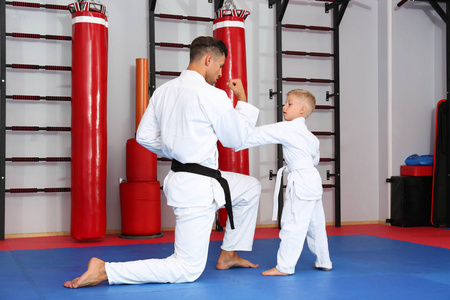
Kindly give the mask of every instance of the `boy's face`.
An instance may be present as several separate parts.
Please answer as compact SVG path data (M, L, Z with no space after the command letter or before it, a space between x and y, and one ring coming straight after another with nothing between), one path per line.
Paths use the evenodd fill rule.
M286 102L284 106L283 107L283 115L285 120L287 121L291 121L299 117L305 117L304 113L308 110L307 109L305 102L292 95L289 95L286 100Z

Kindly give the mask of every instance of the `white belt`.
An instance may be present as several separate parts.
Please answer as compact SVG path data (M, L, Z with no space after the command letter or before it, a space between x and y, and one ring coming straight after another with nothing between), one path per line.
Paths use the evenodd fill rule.
M301 161L297 161L281 168L277 171L276 182L273 199L273 211L272 220L275 221L277 220L278 208L278 196L281 186L281 180L283 171L286 169L290 172L297 170L307 169L310 168L314 168L314 164L312 160L303 160Z

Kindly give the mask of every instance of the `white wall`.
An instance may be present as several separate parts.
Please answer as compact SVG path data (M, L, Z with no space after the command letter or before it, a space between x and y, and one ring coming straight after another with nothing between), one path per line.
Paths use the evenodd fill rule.
M430 138L432 123L432 112L437 101L435 93L435 66L433 58L435 54L435 33L437 29L433 21L436 17L430 5L420 5L409 3L400 9L394 9L393 16L393 64L392 68L393 82L393 116L393 158L394 174L399 174L398 166L403 162L407 156L414 153L423 154L428 154L432 153ZM440 94L439 99L444 96Z
M378 220L378 161L377 157L378 149L377 125L378 121L377 105L378 101L378 67L377 63L378 53L377 45L378 41L377 30L378 14L377 3L373 1L358 1L349 5L342 21L340 30L341 60L341 156L342 164L341 168L342 192L342 221Z
M378 114L378 133L376 138L378 139L378 154L376 158L378 165L377 174L378 196L377 200L378 204L379 219L384 220L390 216L390 189L389 184L386 184L386 178L392 176L391 151L391 116L389 106L392 97L392 80L391 76L392 60L392 1L378 1L378 8L379 14L378 21L378 48L378 59L377 63L378 69L378 97L376 114Z
M412 153L427 154L431 152L434 108L438 100L445 97L445 56L444 45L445 29L442 21L425 4L409 3L400 9L395 9L396 1L350 1L340 27L341 75L341 160L342 222L384 220L389 214L389 189L385 179L391 175L399 175L399 167L407 156ZM148 1L126 1L110 0L102 2L107 6L109 22L107 222L108 230L120 229L120 216L119 177L125 177L125 142L134 136L135 58L148 57ZM245 22L249 102L261 109L258 125L276 121L276 99L269 100L268 91L276 88L275 61L275 9L269 9L267 0L234 0L236 6L252 12ZM70 227L70 194L6 195L6 234L40 232L68 231ZM6 187L33 187L70 186L70 164L7 164ZM37 12L27 9L7 8L7 31L71 35L71 17L69 13L41 10ZM8 38L7 62L39 64L71 65L70 43L59 42L15 40ZM63 133L7 134L7 156L70 156L70 136ZM7 102L7 125L49 125L70 126L70 103L13 103ZM7 71L7 94L70 95L70 74ZM252 149L250 153L250 173L261 181L263 189L257 224L271 224L271 204L274 182L269 180L269 170L276 170L276 147L271 145ZM173 42L188 44L198 35L212 35L212 23L176 22L156 18L156 41ZM332 14L324 13L324 2L306 1L290 1L283 23L331 26ZM328 58L288 58L283 59L283 77L332 78L332 60ZM283 50L332 52L331 34L303 31L283 30ZM155 12L208 17L213 16L213 5L206 0L159 0ZM156 49L156 70L179 71L185 69L188 63L188 50ZM283 85L283 93L298 87L310 90L315 94L319 105L333 104L333 100L325 101L326 90L332 91L332 85L287 83ZM316 110L307 122L311 131L333 131L332 112ZM324 205L327 222L334 222L334 190L326 189L324 195ZM173 213L162 198L162 228L174 228ZM322 157L333 157L333 138L320 137ZM158 179L162 181L169 168L169 162L158 162ZM326 184L326 170L333 171L333 164L323 162L318 168ZM392 140L388 134L388 113L392 108ZM171 78L157 77L157 86ZM46 3L69 4L65 1L47 0ZM393 38L390 53L388 39L389 31ZM391 84L392 106L387 102ZM387 26L388 17L392 19L393 27ZM389 65L389 52L393 62ZM393 171L389 175L389 164Z

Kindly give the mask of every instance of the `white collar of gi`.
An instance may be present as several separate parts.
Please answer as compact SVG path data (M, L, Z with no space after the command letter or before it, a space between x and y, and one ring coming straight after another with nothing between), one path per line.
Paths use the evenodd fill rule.
M197 71L189 70L183 70L181 74L181 76L185 76L194 77L197 79L201 79L206 82L205 78L199 73Z
M299 122L306 123L306 119L303 117L297 117L299 118L295 118L295 119L291 121L294 122Z

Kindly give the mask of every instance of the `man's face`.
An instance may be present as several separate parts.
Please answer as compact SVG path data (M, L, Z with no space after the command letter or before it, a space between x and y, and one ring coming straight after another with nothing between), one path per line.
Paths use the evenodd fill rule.
M223 55L216 60L211 56L209 65L208 66L206 74L205 79L209 84L214 85L217 81L222 75L222 69L225 63L225 55Z

